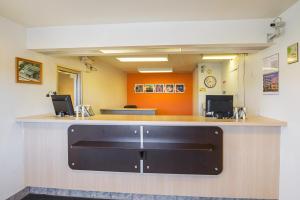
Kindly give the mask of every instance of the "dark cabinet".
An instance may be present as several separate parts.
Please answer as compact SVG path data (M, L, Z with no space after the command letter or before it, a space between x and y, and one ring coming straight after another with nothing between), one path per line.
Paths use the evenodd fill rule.
M140 136L139 132L140 128L139 126L110 126L88 125L71 125L68 130L68 144L69 148L68 159L69 165L72 169L83 170L107 171L128 172L140 172Z
M154 126L100 125L73 125L68 128L69 165L72 169L79 170L113 171L124 172L157 173L180 174L200 174L215 175L221 173L223 161L223 131L219 127L179 126Z
M222 129L215 127L167 126L144 126L144 147L146 152L144 160L144 172L149 173L159 173L182 174L219 174L222 170L222 151L223 147L222 134L223 134Z

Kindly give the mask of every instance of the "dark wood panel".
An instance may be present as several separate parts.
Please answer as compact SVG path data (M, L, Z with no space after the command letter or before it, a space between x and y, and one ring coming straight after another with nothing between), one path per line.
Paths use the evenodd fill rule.
M190 150L209 151L213 151L214 149L214 145L210 144L206 144L188 143L164 143L158 142L156 143L144 143L144 150L175 150Z
M218 127L193 127L171 126L143 126L143 148L141 147L140 126L130 126L122 125L118 126L108 125L73 125L68 128L69 164L72 169L81 170L111 171L126 172L140 172L141 166L144 173L192 174L216 175L222 173L223 163L223 131ZM143 160L144 165L140 166L140 160Z
M185 127L163 126L144 126L144 145L147 150L146 151L144 161L144 173L158 173L181 174L203 174L212 175L221 174L223 167L223 131L218 127ZM168 142L168 146L172 146L172 148L166 148L165 142ZM146 147L154 145L155 143L155 148L149 149Z
M73 125L68 128L68 132L69 136L68 138L69 144L70 145L80 141L92 141L113 142L140 142L140 128L139 126L135 126L119 125L118 126L112 125Z
M80 170L108 171L123 172L140 172L140 155L138 150L112 149L106 149L86 148L82 149L76 148L69 151L69 165L71 169Z
M71 148L89 148L106 149L135 149L135 150L140 148L140 142L111 142L93 141L80 141L71 145Z
M68 130L68 142L69 148L68 159L70 168L78 170L112 171L121 172L140 172L140 152L139 154L140 140L140 126L131 126L95 125L71 125Z

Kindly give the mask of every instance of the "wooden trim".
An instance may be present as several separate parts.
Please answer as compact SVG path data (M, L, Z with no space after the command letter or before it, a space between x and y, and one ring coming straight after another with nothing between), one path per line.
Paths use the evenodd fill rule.
M41 85L43 82L43 63L31 60L18 57L16 57L15 62L16 60L15 65L15 71L16 83L24 83L33 84L37 84ZM40 77L39 82L29 81L25 81L19 80L19 72L18 63L21 61L25 61L31 63L40 65Z

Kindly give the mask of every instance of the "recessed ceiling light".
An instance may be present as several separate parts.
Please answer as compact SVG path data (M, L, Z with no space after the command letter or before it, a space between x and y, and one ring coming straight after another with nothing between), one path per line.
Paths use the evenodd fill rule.
M238 56L236 55L205 55L207 56L203 56L202 59L205 60L229 60L234 59Z
M118 57L115 59L117 59L121 62L167 62L168 60L168 58L166 57Z
M173 69L171 68L138 68L138 71L141 73L172 73L173 71Z

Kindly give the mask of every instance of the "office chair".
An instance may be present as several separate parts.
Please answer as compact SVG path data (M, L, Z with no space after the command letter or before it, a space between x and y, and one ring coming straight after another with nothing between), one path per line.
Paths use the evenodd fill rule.
M135 105L125 105L124 108L137 108L137 106Z

